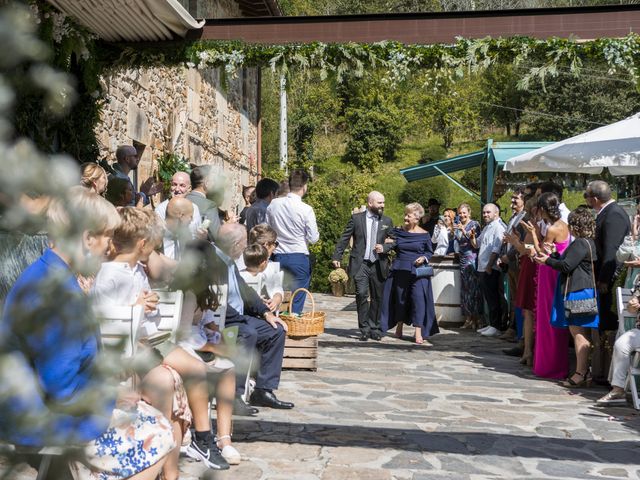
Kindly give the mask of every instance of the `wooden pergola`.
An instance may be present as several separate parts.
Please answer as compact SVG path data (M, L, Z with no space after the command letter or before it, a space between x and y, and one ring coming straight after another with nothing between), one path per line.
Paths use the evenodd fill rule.
M189 32L188 38L206 40L233 40L269 44L320 42L332 43L355 42L369 43L385 40L394 40L409 44L451 43L459 36L467 38L526 36L538 38L560 37L565 38L572 36L582 40L622 37L633 32L640 33L640 5L612 5L607 6L485 11L390 14L302 17L271 17L219 19L207 19L203 28Z

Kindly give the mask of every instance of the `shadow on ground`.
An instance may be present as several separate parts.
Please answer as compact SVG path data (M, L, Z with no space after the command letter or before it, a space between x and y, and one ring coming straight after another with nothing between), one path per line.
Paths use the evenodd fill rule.
M480 455L550 459L555 460L586 461L632 465L637 464L640 453L640 443L632 441L604 442L595 440L563 439L523 435L463 432L426 432L416 429L368 427L364 426L317 424L304 424L255 420L241 420L235 422L235 437L245 443L249 443L253 441L283 443L295 443L328 447L355 447L449 454Z

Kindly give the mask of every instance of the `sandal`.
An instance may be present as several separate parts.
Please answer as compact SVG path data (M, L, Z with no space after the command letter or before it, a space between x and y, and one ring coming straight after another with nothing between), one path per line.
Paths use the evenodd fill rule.
M587 388L591 386L592 379L588 372L584 374L576 371L573 375L568 377L560 384L564 387L569 388L583 388L583 387ZM579 382L574 381L572 377L574 374L583 378Z

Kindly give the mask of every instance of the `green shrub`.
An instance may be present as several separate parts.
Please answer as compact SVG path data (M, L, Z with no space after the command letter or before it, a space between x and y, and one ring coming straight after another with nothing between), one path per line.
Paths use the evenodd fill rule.
M396 157L400 145L404 137L404 131L401 113L400 109L391 103L386 104L376 103L371 106L361 106L348 108L345 113L345 119L350 137L346 147L345 160L355 164L366 170L374 171L383 161L393 161Z
M371 176L360 172L352 165L339 164L330 158L326 163L316 165L314 179L309 188L309 193L305 200L313 206L317 219L320 236L319 242L309 248L315 259L312 276L311 288L315 291L329 291L330 287L328 276L332 268L331 259L336 243L340 237L347 223L353 208L366 203L366 197L373 186L373 180Z

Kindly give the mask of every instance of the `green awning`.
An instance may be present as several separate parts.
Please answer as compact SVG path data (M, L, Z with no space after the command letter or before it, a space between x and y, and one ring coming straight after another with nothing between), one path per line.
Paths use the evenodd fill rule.
M498 167L502 167L507 160L515 156L543 147L552 142L495 142L489 141L484 149L477 151L434 162L423 164L401 169L400 172L408 182L434 177L442 174L442 172L449 174L455 172L471 168L480 166L487 155L487 151L494 160Z
M554 142L493 142L490 149L498 166L501 167L510 159L521 154L522 154L542 147Z
M446 173L450 173L475 167L480 166L485 155L486 149L438 161L406 168L399 170L408 182L434 177L442 174L442 172Z

